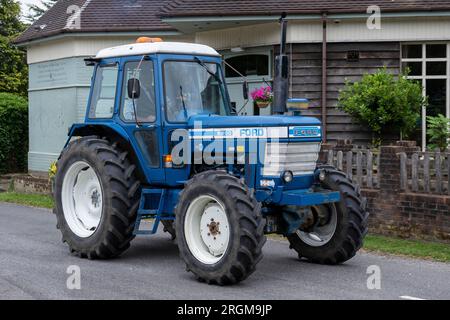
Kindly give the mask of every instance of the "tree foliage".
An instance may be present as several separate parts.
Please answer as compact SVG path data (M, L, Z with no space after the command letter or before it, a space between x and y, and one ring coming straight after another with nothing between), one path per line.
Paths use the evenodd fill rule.
M428 148L434 151L434 150L438 149L441 151L446 151L449 145L450 137L450 119L443 115L439 115L435 117L427 117L428 128L427 132L429 139L429 144Z
M40 4L28 4L28 14L25 15L25 19L31 23L35 22L36 21L49 9L59 0L41 0Z
M407 137L417 126L422 106L426 104L426 99L423 97L421 85L416 82L408 80L405 74L397 77L387 72L386 67L373 74L365 74L360 82L351 83L347 82L345 88L340 92L338 106L341 109L350 114L355 121L367 127L374 133L374 144L380 144L384 132L393 132Z
M28 70L26 62L26 55L24 49L18 48L11 43L14 38L18 36L21 32L25 30L25 26L20 20L20 6L18 2L14 0L0 0L0 85L0 91L15 93L25 96L27 95L28 79Z
M0 92L0 174L4 173L19 172L25 172L27 165L28 139L28 104L26 98L13 94Z

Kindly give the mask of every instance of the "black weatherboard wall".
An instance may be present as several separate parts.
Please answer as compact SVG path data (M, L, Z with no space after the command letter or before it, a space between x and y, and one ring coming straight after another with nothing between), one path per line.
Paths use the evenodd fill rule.
M355 145L365 145L371 141L370 133L351 119L347 114L337 109L339 90L343 89L346 81L359 81L365 73L374 73L379 69L385 66L391 73L398 74L400 70L400 44L396 42L383 42L379 43L327 43L327 123L328 141L333 142L339 139L351 139ZM292 50L291 83L291 96L311 99L310 109L302 114L321 117L322 85L322 43L315 44L296 44L288 45L289 54ZM397 139L399 138L387 135L387 139Z

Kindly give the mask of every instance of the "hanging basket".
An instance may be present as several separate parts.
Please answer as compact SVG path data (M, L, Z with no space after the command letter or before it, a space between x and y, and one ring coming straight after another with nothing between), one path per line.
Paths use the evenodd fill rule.
M261 108L267 108L271 103L268 101L257 101L255 102L258 107Z

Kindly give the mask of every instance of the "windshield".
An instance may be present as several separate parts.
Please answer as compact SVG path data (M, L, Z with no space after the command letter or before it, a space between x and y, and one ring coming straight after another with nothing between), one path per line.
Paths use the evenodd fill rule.
M198 59L195 61L167 61L164 65L165 93L167 118L169 122L186 122L189 117L200 114L229 115L230 111L225 98L225 88L221 70L219 65L214 63L204 63Z

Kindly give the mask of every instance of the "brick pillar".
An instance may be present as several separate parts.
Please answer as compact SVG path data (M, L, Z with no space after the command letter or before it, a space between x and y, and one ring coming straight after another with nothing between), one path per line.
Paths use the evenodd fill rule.
M380 155L380 189L384 192L400 192L400 158L399 153L405 153L408 155L421 150L416 145L415 141L402 141L395 144L396 145L386 146L381 146Z

